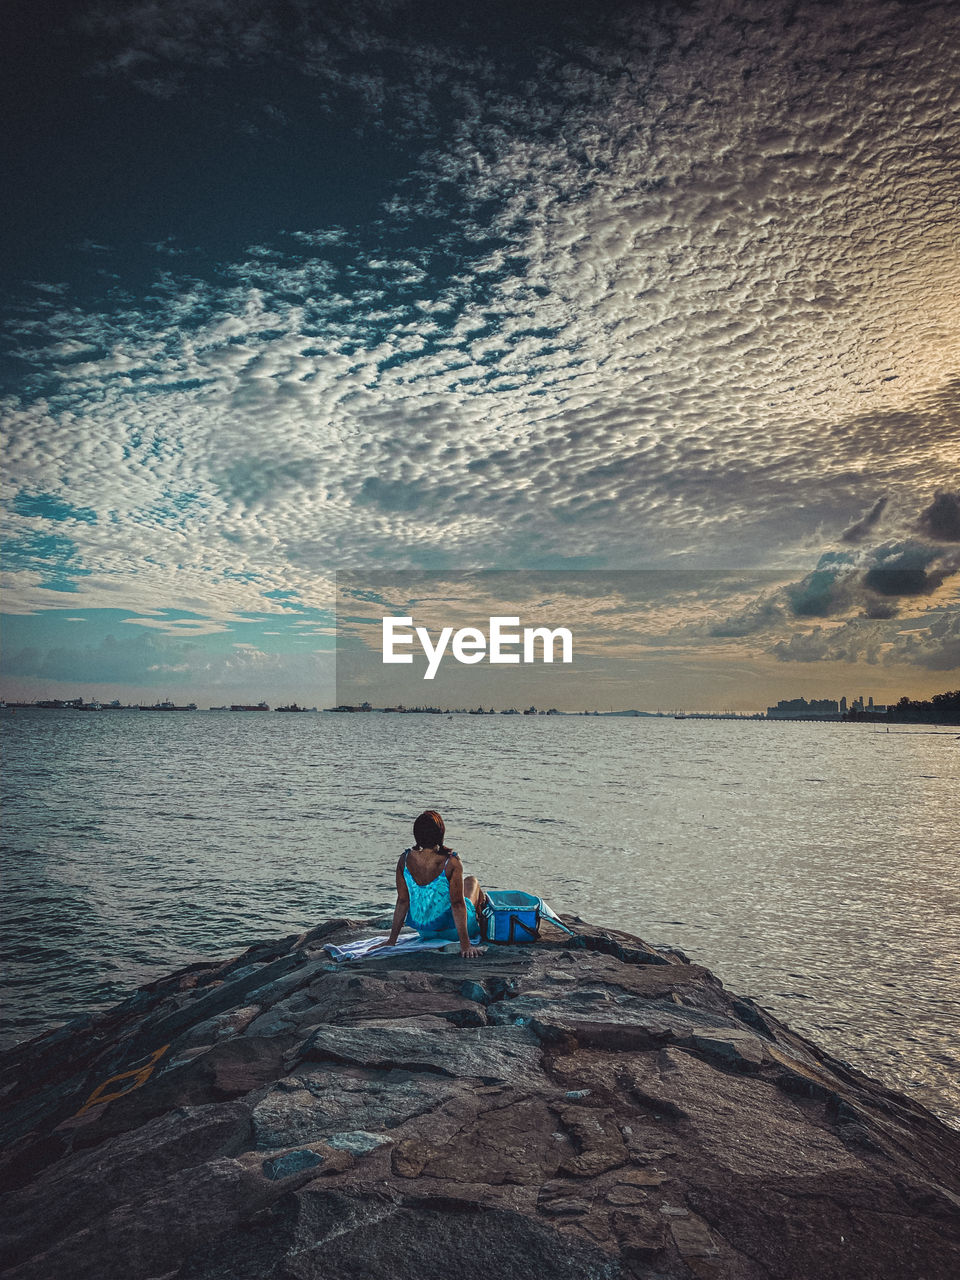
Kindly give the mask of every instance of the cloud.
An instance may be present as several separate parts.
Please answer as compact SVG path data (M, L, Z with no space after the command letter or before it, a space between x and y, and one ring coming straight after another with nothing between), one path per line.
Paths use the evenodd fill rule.
M199 637L168 637L162 633L142 633L119 637L109 634L92 645L31 644L5 650L3 664L4 681L29 682L35 692L53 684L97 685L104 693L111 688L126 689L125 697L138 697L137 689L183 690L199 700L216 696L217 690L237 690L246 696L254 685L257 695L316 697L318 688L331 684L333 656L329 651L310 650L296 653L268 653L254 644L198 644Z
M700 597L714 615L697 618L692 609L671 633L676 639L700 637L722 641L750 639L783 661L910 661L915 654L920 666L927 666L931 656L951 652L934 634L925 635L934 618L960 616L955 597L950 597L949 578L960 569L960 560L935 546L907 540L856 552L832 551L822 554L815 570L796 581L749 593L749 577L742 582L746 596L738 610L730 612L731 599ZM833 619L834 625L817 625L782 636L788 624L807 619ZM873 625L895 621L890 627Z
M880 663L885 634L878 624L866 623L860 620L852 620L832 628L816 625L811 631L794 633L787 639L778 641L768 650L778 661L807 663L827 661L849 663L865 662L869 665Z
M831 551L821 555L815 570L797 582L786 586L782 593L787 613L795 617L840 617L854 613L873 618L893 617L898 611L895 599L934 594L950 576L960 571L960 557L944 553L943 549L913 540L901 542L888 543L857 553Z
M7 652L4 659L4 672L7 677L33 677L41 680L86 683L148 684L153 682L149 673L184 667L194 652L188 644L169 645L151 636L139 635L129 640L117 639L111 635L94 645L49 646L26 646Z
M842 532L841 537L843 542L857 543L862 541L875 527L879 522L888 500L886 496L881 496L861 519Z
M738 639L767 632L781 625L785 612L784 606L776 598L761 597L739 612L725 617L721 620L709 623L706 628L707 636L716 639Z
M155 630L169 636L201 636L228 632L230 627L221 622L216 622L209 619L187 619L130 617L122 619L123 623Z
M174 608L221 621L277 590L315 604L328 601L332 569L354 565L602 565L782 565L799 575L832 534L853 545L939 483L941 491L920 520L928 537L953 530L946 474L960 421L960 385L954 377L960 288L953 192L941 155L960 140L960 124L943 114L960 14L942 7L874 5L851 11L774 3L757 24L709 4L578 15L562 6L542 27L536 52L498 39L510 17L467 13L453 35L410 23L408 6L361 5L348 21L327 6L188 0L174 10L144 2L89 10L105 77L201 103L201 83L241 84L230 71L281 67L316 108L307 118L278 97L270 127L314 133L321 118L370 135L391 129L398 171L381 182L384 202L365 220L329 206L329 225L279 227L243 252L213 263L162 251L187 243L178 227L154 241L165 263L148 294L70 301L53 285L21 313L16 342L30 379L5 403L7 464L26 494L97 514L69 529L77 609L124 596L154 630L178 630L149 612ZM884 565L860 558L823 564L776 600L713 620L717 639L762 634L781 617L833 618L934 587L951 570L938 560L915 565L904 552ZM50 608L53 596L29 564L9 582L10 608ZM11 508L7 535L33 535L46 517Z
M938 564L939 554L937 548L915 543L884 547L875 553L876 563L864 573L863 584L867 589L881 595L894 597L928 595L938 589L946 578L960 569L960 560L953 561L943 560Z
M960 492L938 491L929 506L920 514L918 528L929 537L942 541L960 541Z
M940 672L960 672L960 609L935 611L931 616L909 622L877 622L853 619L831 628L818 625L808 632L798 632L772 645L768 651L779 661L810 663L825 661L901 667L905 666Z
M821 557L816 569L799 582L786 588L786 595L790 610L796 617L827 617L848 612L856 601L857 577L853 562L846 553L826 553Z
M873 598L867 601L864 607L864 616L870 619L879 620L897 617L900 611L898 604L891 601Z
M897 640L889 659L933 671L952 672L955 678L960 669L960 608L952 611L945 611L933 617L925 628L903 633Z

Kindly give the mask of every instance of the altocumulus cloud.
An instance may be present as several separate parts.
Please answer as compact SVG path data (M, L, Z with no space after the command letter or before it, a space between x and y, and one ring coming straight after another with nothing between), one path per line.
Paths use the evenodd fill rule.
M927 503L920 525L929 539L954 539L958 510L944 461L960 421L955 342L960 320L957 210L946 155L959 147L960 11L939 5L665 4L651 14L611 5L582 18L564 6L546 13L529 47L509 41L504 8L468 5L464 27L423 29L412 5L360 5L348 21L305 3L282 7L189 0L174 10L142 3L89 9L84 20L103 45L92 71L145 93L157 110L248 71L271 69L294 79L315 112L366 138L392 138L404 155L369 219L284 227L230 259L164 254L150 293L74 304L57 289L22 299L15 343L32 375L6 404L8 532L24 538L57 523L17 493L97 514L69 524L77 606L129 600L139 610L174 607L215 617L262 606L267 589L325 601L334 566L478 565L803 564L825 536L864 542L882 517L893 540L910 532L899 513ZM869 582L830 568L772 606L788 616L842 616ZM312 127L313 118L267 97L237 107L244 128L274 133ZM10 574L7 599L27 609L51 604L39 564ZM940 572L932 562L886 566L924 575Z

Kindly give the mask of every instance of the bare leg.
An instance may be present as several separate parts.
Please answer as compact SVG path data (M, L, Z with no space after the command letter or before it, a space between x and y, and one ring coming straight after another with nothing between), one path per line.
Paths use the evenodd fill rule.
M486 896L484 892L481 888L477 879L473 875L464 876L463 883L464 898L473 902L475 908L479 912L480 909Z

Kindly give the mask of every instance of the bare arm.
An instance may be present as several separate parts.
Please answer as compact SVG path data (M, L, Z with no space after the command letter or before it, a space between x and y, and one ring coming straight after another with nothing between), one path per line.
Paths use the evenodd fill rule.
M394 914L388 941L381 945L385 947L395 945L401 930L405 922L409 909L409 893L403 873L403 856L398 861L396 869L397 902L394 910Z
M451 909L459 940L461 956L465 958L477 958L483 954L483 949L471 945L468 934L467 915L463 887L463 872L459 858L450 858L450 869L447 874L449 881Z

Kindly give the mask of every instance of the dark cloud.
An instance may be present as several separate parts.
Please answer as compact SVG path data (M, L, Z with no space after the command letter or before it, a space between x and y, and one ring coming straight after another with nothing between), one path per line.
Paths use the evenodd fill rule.
M845 553L826 553L821 558L816 569L799 582L786 588L785 593L790 611L797 617L832 617L848 612L856 603L857 593L857 580L851 557Z
M732 640L749 636L766 637L768 652L781 661L898 662L947 670L953 649L951 635L939 633L956 623L937 622L940 632L927 634L926 623L902 616L901 598L930 596L952 574L960 571L960 557L945 557L941 548L918 542L903 542L883 545L866 553L825 552L815 570L798 581L761 595L737 612L709 625L695 623L682 628L684 634ZM785 619L836 619L836 626L821 625L783 637ZM957 612L948 610L946 616L955 619Z
M940 541L960 541L960 492L938 491L930 505L921 513L918 523L920 530L929 536Z
M863 576L864 587L880 596L889 597L928 595L935 591L956 568L947 564L934 565L939 555L937 549L925 545L913 543L884 548L877 553L878 561Z
M864 577L864 585L870 590L884 596L913 596L930 594L940 586L946 576L946 572L942 570L927 571L919 567L904 565L899 567L884 567L869 570Z
M876 526L880 519L888 500L887 496L881 496L869 511L858 521L844 531L841 536L844 542L853 543L859 543Z
M897 617L900 611L898 605L889 600L875 599L868 599L864 607L864 616L873 620L883 620Z

